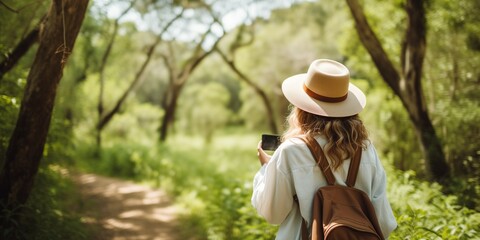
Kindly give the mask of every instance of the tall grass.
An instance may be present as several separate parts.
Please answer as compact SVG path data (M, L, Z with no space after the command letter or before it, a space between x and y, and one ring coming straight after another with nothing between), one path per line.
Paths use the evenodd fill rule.
M256 145L260 139L259 134L230 131L216 137L210 145L198 137L179 135L172 138L165 144L157 146L144 146L129 142L117 142L103 151L103 158L94 163L89 162L94 166L91 170L110 175L126 177L146 182L165 189L176 198L176 202L181 205L185 234L185 238L202 239L254 239L258 240L274 238L277 227L270 225L257 215L250 203L253 176L260 167L256 155ZM388 176L388 195L400 227L392 233L390 239L479 239L480 231L480 213L458 206L456 197L443 195L438 185L416 180L413 172L402 172L392 169L390 160L385 159L384 163Z

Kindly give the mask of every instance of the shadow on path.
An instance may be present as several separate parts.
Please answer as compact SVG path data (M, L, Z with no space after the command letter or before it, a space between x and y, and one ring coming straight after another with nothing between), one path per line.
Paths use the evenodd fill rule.
M169 198L163 191L123 180L105 177L92 174L77 174L72 177L78 186L81 194L81 202L84 215L83 221L92 226L96 234L95 239L101 240L106 239L113 239L117 240L130 239L174 240L178 239L176 232L178 226L176 220L176 209Z

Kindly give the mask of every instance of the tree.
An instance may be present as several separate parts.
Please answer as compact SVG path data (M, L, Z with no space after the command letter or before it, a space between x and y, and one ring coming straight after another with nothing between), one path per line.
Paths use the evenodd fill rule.
M131 2L129 6L114 20L113 29L110 39L108 40L106 49L103 55L100 63L99 72L99 81L100 85L97 110L99 122L100 122L104 114L104 105L103 100L105 80L105 70L107 63L109 57L116 38L118 33L121 18L131 10L135 2ZM100 127L100 123L98 128L97 126L97 143L98 149L101 149L101 131L103 127Z
M151 60L154 53L157 47L163 39L162 38L163 34L169 29L171 25L183 15L184 9L182 9L179 13L174 16L163 28L161 32L155 38L154 42L150 45L149 45L146 53L146 57L140 67L137 71L132 81L129 86L124 92L118 100L112 109L106 113L103 112L102 96L100 98L98 108L99 116L99 120L97 126L97 141L99 148L101 145L101 133L105 126L110 122L114 115L118 113L121 107L129 95L139 83L143 74ZM110 46L114 42L110 42L109 45ZM103 91L101 86L101 88L101 94Z
M400 59L401 63L399 70L394 65L388 55L383 48L377 36L370 26L361 6L357 0L346 0L348 6L355 22L355 26L360 40L370 55L380 74L387 84L400 99L407 112L414 126L416 135L419 140L425 160L426 169L431 178L436 181L445 184L450 177L450 170L445 158L441 144L428 113L421 84L423 65L427 43L426 42L426 25L424 1L406 0L405 9L408 19L408 23L403 41Z
M278 133L278 128L275 119L276 115L275 115L273 107L265 91L257 84L251 79L243 72L239 69L235 61L235 52L242 47L249 46L254 41L253 28L250 33L251 37L246 41L242 43L244 36L245 29L248 27L245 25L241 25L238 30L234 41L230 44L229 49L230 58L217 46L215 50L221 57L224 62L229 66L231 70L235 72L241 80L254 89L255 93L260 97L267 111L267 117L269 121L270 130L273 133Z
M162 107L164 110L164 116L163 116L160 128L160 141L164 142L167 137L169 128L174 121L179 96L183 88L194 71L207 56L214 52L215 48L223 37L225 36L225 32L223 31L223 27L221 27L222 31L220 36L211 36L214 24L220 24L220 22L208 6L206 6L213 19L205 32L200 37L187 59L183 61L177 62L175 54L172 46L172 42L169 42L168 51L169 54L163 54L162 56L169 73L168 84L165 94L162 101ZM214 38L213 46L208 51L203 48L209 36Z
M63 69L72 50L86 12L88 0L53 0L45 24L40 34L39 45L35 58L28 76L23 98L15 128L12 134L6 155L6 160L0 175L0 201L12 208L19 204L24 204L28 198L42 157L44 146L49 128L56 94L57 87L63 75Z

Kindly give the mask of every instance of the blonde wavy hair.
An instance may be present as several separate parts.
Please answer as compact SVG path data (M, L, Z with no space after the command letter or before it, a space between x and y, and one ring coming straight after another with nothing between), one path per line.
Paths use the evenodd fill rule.
M348 117L336 118L321 116L306 112L294 106L287 119L288 124L288 128L282 136L282 142L290 138L309 136L314 137L318 135L322 136L327 140L327 144L325 145L323 150L331 161L333 170L337 169L342 164L344 160L352 157L358 148L366 148L366 144L368 139L368 134L366 129L358 115Z

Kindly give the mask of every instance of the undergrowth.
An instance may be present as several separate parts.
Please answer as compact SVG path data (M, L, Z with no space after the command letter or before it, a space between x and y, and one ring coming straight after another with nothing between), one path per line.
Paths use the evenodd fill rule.
M33 190L26 204L12 209L5 206L0 206L0 239L51 240L61 240L70 239L74 240L89 239L89 232L81 220L80 216L76 215L72 210L72 206L76 205L77 193L73 184L65 175L62 169L56 165L48 165L40 168L35 180Z
M250 202L253 176L260 167L256 155L256 145L259 139L257 135L240 133L231 133L219 136L210 144L205 144L200 138L177 135L167 143L159 146L148 146L127 142L116 142L102 151L103 158L94 162L84 162L83 166L88 170L107 175L119 176L146 182L166 190L175 198L182 211L181 218L185 239L207 239L250 240L274 239L277 227L270 225L257 214ZM456 196L443 195L439 185L417 180L412 171L403 172L394 170L390 160L384 159L383 163L388 174L388 195L399 225L389 239L480 239L480 213L458 205ZM119 171L113 169L124 169Z

